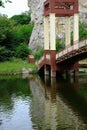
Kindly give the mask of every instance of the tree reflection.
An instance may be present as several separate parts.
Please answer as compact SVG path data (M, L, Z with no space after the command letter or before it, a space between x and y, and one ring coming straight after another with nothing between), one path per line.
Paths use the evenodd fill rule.
M12 77L5 79L1 78L0 81L0 109L4 109L2 110L9 113L9 111L13 109L14 103L14 99L18 97L21 98L26 98L26 96L30 96L30 97L32 96L30 92L28 80L26 79L23 80L20 76L20 78Z

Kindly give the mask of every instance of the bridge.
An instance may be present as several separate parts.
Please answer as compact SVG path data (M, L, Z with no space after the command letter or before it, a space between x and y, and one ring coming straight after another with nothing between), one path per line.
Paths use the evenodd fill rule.
M74 72L78 71L78 61L82 60L83 59L87 58L87 40L84 40L79 42L79 17L78 4L78 0L45 0L44 5L44 54L38 62L37 64L38 68L38 72L43 74L48 75L50 74L53 77L55 77L57 72L60 72L74 70ZM64 17L65 19L65 48L59 52L57 54L56 49L56 17ZM71 46L71 24L72 24L70 19L72 16L73 22L73 43Z

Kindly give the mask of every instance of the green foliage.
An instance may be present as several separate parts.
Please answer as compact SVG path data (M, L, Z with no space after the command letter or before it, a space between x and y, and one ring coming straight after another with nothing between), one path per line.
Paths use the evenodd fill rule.
M7 49L3 46L4 47L0 47L0 62L9 60L13 57L14 53L14 52Z
M14 22L10 20L4 15L2 15L4 16L0 15L0 45L7 46L9 45L7 43L11 42L10 41L10 35L12 31L13 25L14 27Z
M10 2L12 1L8 0L3 1L5 0L0 0L0 6L4 7L4 3L8 3L6 2L12 3Z
M32 24L16 25L15 26L15 21L11 19L7 18L8 17L4 15L0 15L0 50L1 48L0 53L0 59L1 57L0 61L10 60L11 57L15 57L16 55L16 48L20 46L21 43L25 43L26 44L26 48L28 48L27 45L29 42L29 41L32 31L34 25ZM22 57L24 56L25 59L25 54L23 55L22 53L21 55L23 56L18 56L18 55L16 56L24 58Z
M31 50L29 49L27 45L22 43L22 44L19 45L16 50L16 54L17 58L19 58L26 59L26 58L30 53L31 55Z
M34 25L32 24L27 24L29 25L24 25L14 26L12 30L11 37L12 37L12 41L11 42L15 44L15 47L18 43L21 44L19 43L24 43L28 44L29 42L29 41L33 28Z
M30 14L28 12L24 12L26 13L23 13L19 15L15 15L10 18L13 20L14 20L16 25L22 24L20 25L28 24L29 24L29 23L31 20Z
M0 15L0 26L1 24L0 29L0 44L1 46L5 46L7 48L11 50L15 50L15 49L20 43L24 43L28 44L29 43L29 39L31 35L32 31L34 25L32 24L21 25L15 26L15 24L13 20L9 19L5 16Z
M36 50L36 54L35 52L34 57L36 60L40 59L40 58L44 53L44 49L42 47L38 46Z
M79 36L80 40L86 39L87 37L87 24L80 22L79 27Z
M80 41L86 39L87 37L87 24L82 22L79 22L79 39ZM71 34L71 42L73 45L73 31Z
M0 62L0 72L9 72L7 73L12 72L18 72L19 71L20 73L23 68L29 69L27 68L31 68L35 70L36 69L36 65L34 64L28 64L30 63L26 60L19 59L15 58L17 59L13 58L15 59L11 61Z
M0 0L0 6L4 5L3 4L2 0Z
M57 39L56 40L56 50L57 52L64 48L64 45L61 40Z

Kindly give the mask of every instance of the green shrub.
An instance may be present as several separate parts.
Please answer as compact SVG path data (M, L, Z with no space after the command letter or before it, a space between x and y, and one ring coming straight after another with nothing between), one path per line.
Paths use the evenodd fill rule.
M41 59L39 58L43 55L44 51L43 47L38 46L36 50L36 54L35 52L34 57L36 60Z
M64 48L64 44L62 43L63 42L58 39L56 39L56 50L57 52Z
M82 22L80 22L79 25L79 39L82 40L87 38L87 24Z
M79 39L80 41L86 39L87 39L87 24L82 22L79 22ZM73 31L71 34L71 42L73 45Z
M9 60L14 56L14 52L7 49L3 46L4 47L0 47L0 62L4 61L8 61Z
M29 54L31 54L31 51L25 43L23 43L19 45L16 49L16 57L19 58L26 59Z

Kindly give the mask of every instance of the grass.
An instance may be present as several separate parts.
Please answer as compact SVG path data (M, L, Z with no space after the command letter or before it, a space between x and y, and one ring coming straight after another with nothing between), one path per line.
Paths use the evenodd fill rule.
M29 64L28 61L24 61L20 59L16 59L12 61L1 62L0 65L0 72L4 72L8 73L13 72L21 72L22 69L25 68L27 69L30 68L34 70L36 69L36 65L34 64Z

